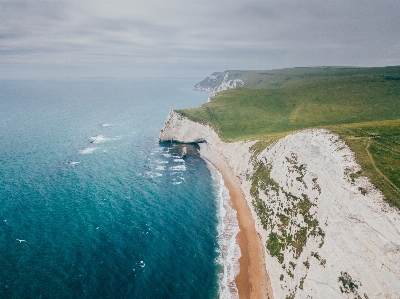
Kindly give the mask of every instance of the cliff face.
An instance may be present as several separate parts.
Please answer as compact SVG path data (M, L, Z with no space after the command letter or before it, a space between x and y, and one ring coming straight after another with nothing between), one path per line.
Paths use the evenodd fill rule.
M315 129L292 133L266 149L253 160L253 171L249 181L245 181L243 185L246 194L250 195L256 212L261 219L259 230L267 247L267 265L275 293L280 292L279 299L295 293L297 298L305 298L309 296L316 298L383 298L400 298L400 214L384 203L382 194L364 177L356 177L360 168L355 162L353 153L338 137L324 130Z
M200 147L207 147L222 154L227 160L232 169L242 181L242 189L256 223L256 228L262 239L265 249L266 268L269 274L275 298L360 298L400 298L400 214L385 203L382 194L371 185L367 178L359 176L358 172L360 168L355 162L353 153L338 137L325 130L317 129L305 130L291 134L274 143L258 154L253 153L251 147L255 142L223 143L211 127L192 122L172 110L160 134L160 141L171 140L183 142L205 142Z
M195 85L193 89L196 90L204 91L208 93L213 93L229 89L233 89L238 87L242 87L244 84L243 80L238 79L230 80L229 79L229 71L224 71L226 72L216 72L202 81Z
M214 130L210 126L206 126L192 121L181 115L173 110L171 110L163 127L160 132L159 139L161 141L173 141L185 143L192 143L213 142L217 142L216 146L222 143Z

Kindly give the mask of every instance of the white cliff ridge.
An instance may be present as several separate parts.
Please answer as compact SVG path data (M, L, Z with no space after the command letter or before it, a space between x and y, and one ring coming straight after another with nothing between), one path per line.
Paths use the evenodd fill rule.
M209 126L206 126L192 121L173 110L171 110L163 127L160 132L159 139L161 141L174 141L184 143L196 143L209 142L212 140L216 142L222 143L215 131Z
M353 153L339 137L326 130L318 129L309 129L293 133L272 144L258 154L254 153L251 148L254 142L223 143L211 127L194 122L172 110L159 136L160 141L201 142L201 152L206 146L209 151L217 152L225 157L234 173L241 179L241 187L256 224L256 230L260 235L265 248L266 269L269 274L275 298L400 298L400 216L399 211L390 207L384 202L382 194L366 178L353 176L360 168L355 161Z
M194 89L197 90L204 91L208 93L213 93L229 89L234 89L238 87L242 87L244 85L244 81L240 79L237 79L229 80L229 71L224 71L226 72L217 72L213 73L210 77L208 77L194 86Z

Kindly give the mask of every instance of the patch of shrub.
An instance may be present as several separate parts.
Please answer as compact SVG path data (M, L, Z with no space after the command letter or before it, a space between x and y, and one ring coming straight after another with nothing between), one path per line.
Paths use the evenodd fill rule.
M269 236L269 240L267 242L266 248L267 248L272 257L277 257L278 261L282 264L284 260L284 256L281 251L284 250L285 246L285 244L280 241L277 234L272 232Z
M338 279L338 282L341 282L342 284L340 287L341 292L344 293L352 293L355 295L357 295L358 284L359 282L353 280L351 276L346 272L341 272L341 274Z

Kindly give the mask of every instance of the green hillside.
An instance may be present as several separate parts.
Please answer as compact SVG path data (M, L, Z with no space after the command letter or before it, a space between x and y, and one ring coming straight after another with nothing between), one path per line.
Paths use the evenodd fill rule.
M340 135L355 153L357 162L362 166L363 172L362 174L370 178L371 182L381 190L385 195L387 201L392 205L400 209L400 119L387 121L368 122L364 123L350 124L327 127L332 131Z
M232 141L258 137L266 134L291 131L310 127L381 120L387 120L400 118L400 67L397 67L399 78L373 74L357 74L350 76L334 76L313 82L305 82L300 84L272 89L254 89L244 88L217 93L210 101L199 108L193 109L180 110L179 112L196 121L211 124L225 141ZM249 84L245 80L245 86Z
M299 67L297 68L272 70L266 71L238 71L234 70L229 71L229 75L228 80L241 79L245 82L244 88L259 89L272 89L291 86L320 81L328 80L337 77L357 76L362 75L379 80L387 80L387 78L400 80L400 67L369 68L355 67Z
M211 125L225 142L249 139L267 140L274 136L282 136L296 130L314 127L326 127L341 135L356 154L358 161L367 175L386 195L390 203L400 207L400 100L400 66L380 68L349 68L341 67L301 68L267 71L229 71L229 79L242 79L245 83L243 88L218 93L207 103L196 109L179 110L180 113L195 121Z

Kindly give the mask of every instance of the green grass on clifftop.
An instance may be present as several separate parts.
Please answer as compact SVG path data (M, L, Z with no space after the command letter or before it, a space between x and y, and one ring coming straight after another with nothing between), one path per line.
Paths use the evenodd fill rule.
M247 88L243 88L217 93L209 102L196 109L187 109L177 111L195 121L211 125L224 141L234 141L252 139L260 140L254 147L255 152L259 152L273 141L282 137L296 130L314 127L326 128L340 135L355 153L357 161L362 167L363 172L352 176L366 175L383 193L390 204L400 209L400 66L380 68L302 68L268 71L229 71L229 79L243 79Z
M318 81L273 89L252 89L244 88L217 93L209 102L196 109L179 110L180 113L195 121L210 124L225 141L233 141L254 138L267 134L292 131L305 128L341 124L394 119L400 118L400 77L388 76L383 72L378 74L375 67L370 75L363 68L363 73L350 76L334 76ZM400 67L396 67L398 70L400 75Z
M393 120L391 121L385 121L351 124L328 127L332 132L339 134L355 153L357 162L362 166L362 175L369 177L372 183L385 194L386 199L391 205L400 209L400 120Z
M333 78L357 76L362 75L372 78L385 80L389 78L400 80L399 67L368 68L362 67L331 67L302 67L279 69L264 71L244 71L230 70L229 73L228 80L240 79L244 81L245 83L244 87L252 89L272 89L300 85L320 81L329 80Z

